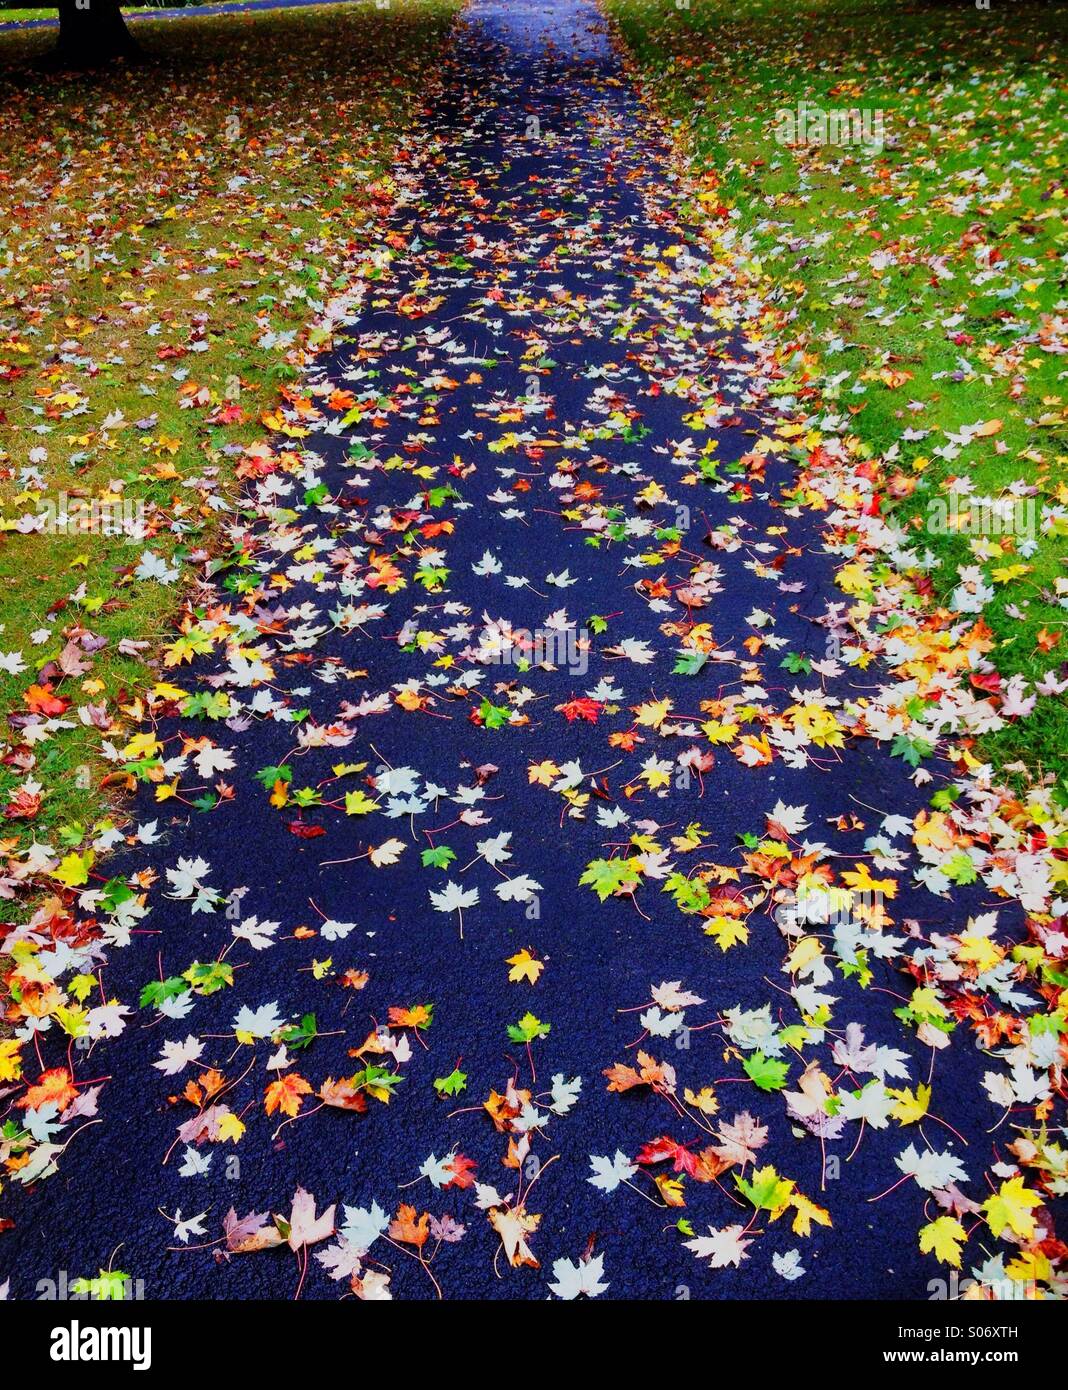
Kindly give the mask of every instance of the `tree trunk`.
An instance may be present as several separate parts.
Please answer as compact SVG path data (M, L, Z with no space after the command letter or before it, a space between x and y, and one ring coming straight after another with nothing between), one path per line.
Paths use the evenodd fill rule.
M49 56L51 63L57 67L79 69L97 67L115 58L136 56L138 48L128 30L117 0L58 0L60 28L58 43Z

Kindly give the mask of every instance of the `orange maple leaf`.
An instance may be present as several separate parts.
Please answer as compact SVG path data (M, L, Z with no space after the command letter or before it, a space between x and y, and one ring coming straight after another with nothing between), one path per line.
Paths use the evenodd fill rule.
M306 1080L297 1074L290 1073L281 1077L267 1086L265 1093L266 1113L270 1115L279 1110L291 1117L295 1117L299 1112L303 1103L303 1096L311 1093L312 1088Z
M397 1216L390 1224L388 1233L391 1239L404 1243L412 1244L421 1250L429 1236L430 1213L426 1211L417 1218L415 1208L406 1204L399 1205Z
M60 1067L43 1072L35 1085L28 1087L26 1094L16 1102L18 1107L38 1109L47 1102L54 1102L57 1106L57 1113L61 1113L76 1097L77 1093L66 1068Z

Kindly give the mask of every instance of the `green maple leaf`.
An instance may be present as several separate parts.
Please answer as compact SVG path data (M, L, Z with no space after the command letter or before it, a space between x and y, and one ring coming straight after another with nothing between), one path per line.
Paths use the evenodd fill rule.
M110 1271L100 1270L97 1277L90 1279L80 1278L73 1281L70 1286L71 1291L97 1301L122 1301L126 1299L128 1288L132 1282L132 1276L122 1271Z
M495 705L486 698L483 698L480 708L480 713L484 726L491 729L498 729L508 722L510 712L507 707Z
M962 886L976 882L977 872L970 856L962 851L957 851L945 862L939 866L943 874L953 882Z
M437 847L423 850L421 854L421 862L423 867L432 867L442 869L446 869L451 862L457 857L455 853L447 844Z
M743 1068L751 1080L762 1090L771 1091L780 1090L784 1086L789 1069L787 1064L777 1059L767 1057L762 1052L757 1051L743 1061Z
M448 569L443 567L424 566L415 571L414 577L429 591L433 592L439 589L445 582L449 573Z
M773 1166L769 1165L763 1168L754 1170L752 1182L736 1175L735 1179L737 1187L756 1209L776 1210L782 1207L788 1201L795 1184L791 1181L780 1177Z
M256 780L260 781L263 786L269 790L273 788L276 782L281 781L288 784L292 779L292 771L291 767L283 765L281 766L269 766L259 769L254 775Z
M919 737L910 738L904 734L898 734L894 739L891 749L891 755L901 758L914 768L918 766L921 760L931 755L935 747L927 740Z
M456 1067L449 1076L435 1079L433 1085L439 1096L454 1096L460 1094L466 1087L467 1075Z
M183 978L188 981L193 992L203 996L210 995L233 984L233 969L227 962L215 961L207 963L195 962L183 973Z
M123 903L131 900L136 896L126 883L125 879L120 876L108 880L102 891L101 903L107 911L113 912Z
M299 1024L287 1026L279 1031L278 1038L295 1050L301 1050L307 1047L318 1035L316 1016L313 1012L303 1015Z
M641 871L629 859L623 858L609 860L601 858L590 861L579 881L580 885L590 886L597 894L602 902L612 895L622 890L625 884L633 884L639 877Z
M673 893L676 905L685 913L696 913L701 911L711 903L711 894L706 884L699 879L689 879L683 874L677 872L669 875L661 890Z
M139 1000L140 1007L157 1006L168 1000L175 998L188 991L189 985L186 980L180 977L171 977L162 981L151 981L142 989Z
M789 653L781 663L782 667L795 674L800 673L808 675L811 671L811 661L806 655L798 653Z
M389 1090L400 1083L403 1079L402 1075L390 1073L385 1067L369 1065L350 1079L352 1084L355 1088L366 1087L374 1087Z
M707 663L708 657L705 652L693 650L686 650L678 654L672 673L693 676L699 673Z
M513 1041L519 1043L528 1043L537 1038L544 1038L549 1034L551 1027L549 1023L544 1023L528 1011L516 1024L507 1026L508 1037Z
M201 717L216 721L229 717L232 712L229 694L225 692L200 692L185 699L180 706L182 714L187 717Z
M792 1024L782 1029L778 1034L778 1041L785 1046L799 1050L809 1038L809 1031L804 1024Z

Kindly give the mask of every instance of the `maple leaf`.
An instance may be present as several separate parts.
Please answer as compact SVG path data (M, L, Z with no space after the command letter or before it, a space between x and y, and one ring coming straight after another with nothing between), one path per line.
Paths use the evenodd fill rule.
M297 1187L288 1221L278 1216L274 1219L283 1237L294 1252L328 1238L334 1234L334 1222L335 1204L327 1207L319 1218L315 1217L315 1198L301 1187Z
M231 1207L223 1220L226 1248L233 1253L248 1253L278 1246L283 1243L284 1237L276 1225L271 1222L266 1212L252 1213L238 1219L235 1208Z
M527 1213L523 1207L512 1208L501 1206L490 1209L487 1214L490 1222L500 1238L511 1267L527 1266L538 1269L540 1265L525 1238L536 1230L541 1220L540 1214Z
M919 1246L921 1253L935 1253L939 1260L958 1268L961 1264L961 1248L967 1237L967 1233L959 1221L945 1214L921 1228L919 1234Z
M553 1265L553 1278L555 1282L549 1284L550 1290L563 1300L572 1300L584 1295L591 1298L607 1291L609 1284L603 1281L603 1254L575 1263L565 1258L557 1259Z
M590 1155L590 1164L594 1175L586 1179L590 1184L607 1193L615 1191L620 1184L628 1182L638 1170L622 1151L617 1150L613 1159L603 1156Z
M921 1155L911 1143L895 1160L895 1164L905 1174L912 1177L923 1190L930 1192L945 1188L955 1183L967 1180L967 1175L957 1158L947 1151L942 1153L927 1148Z
M773 1091L782 1089L785 1085L789 1069L787 1064L777 1059L767 1057L758 1050L743 1060L743 1068L749 1078L762 1090Z
M118 1270L106 1270L100 1269L97 1277L89 1279L79 1278L71 1281L70 1287L71 1293L97 1301L126 1301L132 1294L133 1281L131 1274Z
M603 708L602 702L586 697L576 698L555 707L557 711L561 712L569 723L580 719L595 725Z
M597 859L590 862L579 880L580 885L591 886L603 903L610 895L620 893L631 893L639 884L642 870L633 860L618 858L613 860Z
M220 1143L228 1141L237 1143L245 1132L246 1126L238 1116L227 1110L226 1112L220 1115L218 1126L218 1135Z
M559 777L560 770L556 763L548 759L536 764L530 764L528 768L528 783L550 787L553 781Z
M723 1229L719 1229L709 1226L710 1235L698 1237L684 1243L685 1248L689 1249L699 1258L708 1259L712 1268L739 1267L742 1260L749 1258L746 1252L753 1239L744 1236L744 1228L739 1222Z
M661 1008L672 1011L681 1009L685 1007L701 1005L706 1001L689 991L682 989L681 981L664 982L652 988L651 997Z
M747 1180L739 1175L734 1176L738 1188L756 1208L780 1213L790 1203L794 1188L792 1180L781 1178L773 1166L769 1165L754 1171L752 1180Z
M474 1185L477 1166L474 1161L462 1154L457 1153L448 1165L453 1177L445 1184L445 1188L467 1189Z
M795 1234L806 1237L810 1235L813 1222L826 1227L833 1226L829 1212L814 1203L798 1190L791 1195L790 1205L796 1212L791 1228ZM781 1211L774 1213L773 1219L777 1219Z
M376 867L390 866L396 863L400 855L406 847L403 841L392 837L376 847L369 847L368 856L371 863Z
M430 890L429 897L436 911L448 913L455 911L461 912L465 908L471 907L479 902L479 890L476 886L466 890L450 879L442 890Z
M391 1006L388 1011L389 1026L396 1028L412 1028L420 1030L427 1030L433 1022L433 1014L434 1004L418 1004L410 1007Z
M636 1157L636 1163L643 1165L653 1165L667 1161L672 1161L675 1171L684 1171L691 1175L696 1167L696 1158L692 1153L668 1136L662 1136L644 1144Z
M439 1096L454 1096L459 1094L466 1088L467 1074L456 1068L446 1077L434 1079L433 1084Z
M1041 1205L1042 1199L1039 1194L1024 1187L1022 1177L1018 1176L1002 1183L998 1192L990 1196L981 1206L994 1236L1001 1236L1006 1229L1025 1239L1033 1238L1037 1223L1031 1213L1033 1209Z
M682 1181L667 1174L656 1174L653 1179L665 1204L670 1207L681 1208L685 1206L684 1191Z
M167 1041L164 1042L160 1059L151 1064L162 1072L166 1075L174 1075L199 1058L203 1050L204 1045L196 1035L189 1034L183 1043Z
M603 1074L609 1078L608 1091L625 1091L637 1085L649 1085L664 1092L673 1093L675 1088L675 1074L673 1069L666 1064L659 1063L646 1052L640 1050L637 1055L640 1071L618 1064L605 1069Z
M540 975L544 968L544 962L534 958L526 947L505 961L514 968L509 971L508 978L510 982L519 982L525 979L531 984L536 984Z
M510 1039L518 1043L528 1043L538 1038L545 1038L551 1030L551 1025L540 1020L529 1011L516 1024L508 1025L507 1032Z
M396 1218L389 1224L388 1233L390 1238L401 1243L413 1245L420 1250L429 1238L430 1213L425 1211L418 1217L414 1206L401 1204L398 1209Z
M268 1116L279 1110L291 1117L295 1117L299 1112L303 1103L303 1096L312 1093L312 1087L304 1078L295 1073L289 1073L268 1084L265 1091L265 1106Z
M0 1039L0 1082L15 1081L21 1076L21 1064L20 1051L22 1044L19 1039Z
M77 1092L71 1081L70 1073L62 1066L41 1073L37 1082L28 1088L26 1092L16 1103L19 1108L39 1110L43 1105L54 1103L59 1114L76 1099Z
M931 1086L919 1083L914 1094L911 1088L899 1090L888 1089L887 1093L896 1100L891 1114L893 1118L903 1125L917 1122L927 1114L931 1097Z
M354 1079L344 1079L336 1081L331 1077L327 1077L324 1081L317 1095L324 1104L333 1107L363 1113L367 1111L367 1100L362 1088L354 1083Z
M542 885L528 875L522 874L505 880L495 885L494 892L503 901L527 902L532 900L535 893L542 889Z

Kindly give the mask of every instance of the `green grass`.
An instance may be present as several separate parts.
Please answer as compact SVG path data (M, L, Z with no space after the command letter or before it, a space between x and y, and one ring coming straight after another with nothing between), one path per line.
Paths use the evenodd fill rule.
M138 25L152 63L85 77L54 76L26 65L53 40L43 31L0 34L0 480L0 653L21 654L24 670L0 673L0 701L7 731L0 785L7 851L16 853L34 838L77 844L111 807L116 788L100 755L102 739L121 749L137 725L139 693L162 675L150 666L171 630L185 583L228 515L242 452L273 430L280 389L292 392L317 308L385 252L372 225L372 200L387 204L392 141L421 103L457 7L453 0L395 0L382 11L369 3ZM106 500L118 490L147 509L151 538L134 544L123 536L22 534L17 528L62 492ZM29 749L10 716L28 713L43 672L52 696L64 703L59 726ZM70 639L85 630L108 641L82 671L50 671ZM146 546L180 570L175 585L136 579L132 572ZM10 799L27 780L40 785L40 810L23 819ZM118 652L123 639L148 643L143 651Z
M668 0L607 0L649 96L672 124L696 176L704 182L703 215L729 210L747 256L777 288L782 343L796 342L787 385L803 399L813 386L843 412L866 447L885 460L897 517L915 528L916 549L934 552L933 587L939 598L953 593L959 565L978 566L994 594L982 612L997 641L993 656L1002 675L1037 679L1067 659L1068 416L1064 349L1068 296L1064 169L1068 166L1065 64L1068 12L1062 5L995 2L991 10L890 0L694 0L687 10ZM957 474L971 478L977 496L1001 497L1016 480L1039 487L1038 508L1054 509L1032 555L1014 539L939 534L926 524L929 505ZM856 108L883 112L886 148L779 143L779 114L803 101L826 111ZM1035 769L1059 764L1068 741L1068 699L1051 697L987 742L984 751L1004 767L1019 758ZM964 444L952 459L934 453L963 427L996 420L1001 428ZM909 429L929 431L924 439L902 438Z
M43 19L58 19L58 11L56 7L21 8L0 8L0 24ZM123 13L127 15L143 13L156 8L164 8L164 6L140 5L122 6ZM195 15L195 9L191 9L190 13Z

